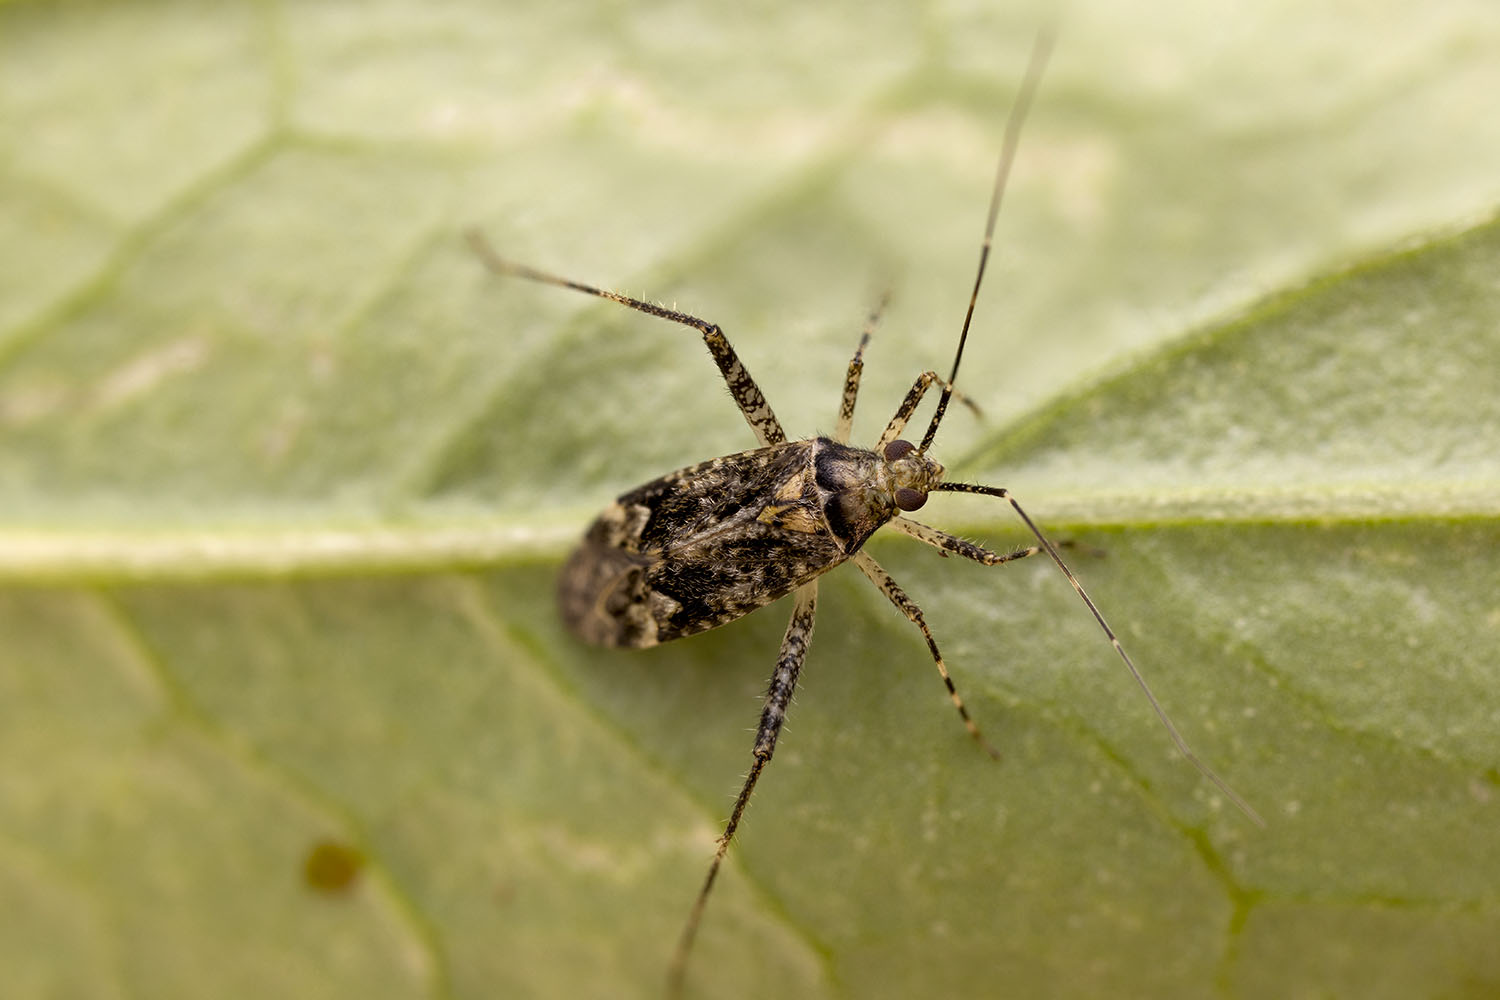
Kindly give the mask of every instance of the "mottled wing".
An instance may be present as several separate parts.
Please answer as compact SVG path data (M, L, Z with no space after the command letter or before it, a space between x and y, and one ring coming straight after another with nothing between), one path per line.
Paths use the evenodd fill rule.
M717 627L771 602L848 558L843 543L828 530L814 473L815 440L773 445L717 459L671 473L620 496L594 523L561 573L558 599L565 622L580 638L598 645L644 647Z

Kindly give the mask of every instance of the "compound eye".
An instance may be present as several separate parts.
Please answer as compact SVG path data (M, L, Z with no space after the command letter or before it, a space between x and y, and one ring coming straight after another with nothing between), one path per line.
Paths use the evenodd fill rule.
M904 487L897 490L895 496L896 505L902 510L909 512L917 510L924 506L928 498L927 494L912 488ZM892 444L907 444L907 442L892 442Z
M887 462L893 462L904 457L914 451L915 447L911 442L898 439L887 443L884 448L884 457Z

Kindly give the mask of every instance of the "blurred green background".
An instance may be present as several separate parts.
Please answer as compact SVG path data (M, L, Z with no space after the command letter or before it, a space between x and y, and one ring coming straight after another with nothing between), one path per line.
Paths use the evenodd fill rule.
M721 322L793 435L832 429L841 377L867 309L887 286L896 296L868 356L856 440L871 441L918 371L947 365L966 299L1003 123L1045 8L1004 4L539 5L297 2L0 4L0 638L0 991L6 996L653 997L739 779L788 608L647 653L587 650L564 633L551 607L552 576L575 536L610 496L669 469L753 444L694 334L599 302L485 274L459 236L475 224L507 255ZM924 609L974 714L1006 759L979 755L955 719L917 634L852 570L829 576L800 696L709 910L687 985L696 996L1490 997L1500 990L1500 860L1492 846L1500 815L1500 522L1500 115L1500 13L1491 2L1347 5L1071 4L1021 148L960 382L986 415L951 414L936 451L956 477L1010 487L1053 534L1105 550L1076 567L1191 743L1267 816L1264 831L1235 813L1179 758L1062 577L1036 561L991 571L883 537L871 549ZM1025 542L1004 504L941 496L922 518L998 547Z

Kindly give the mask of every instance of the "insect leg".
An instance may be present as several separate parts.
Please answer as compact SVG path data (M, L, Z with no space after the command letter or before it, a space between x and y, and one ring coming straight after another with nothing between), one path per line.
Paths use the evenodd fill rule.
M1009 491L1003 488L944 481L933 488L937 491L984 495L1006 500L1032 533L1085 605L1139 687L1180 753L1250 819L1263 828L1266 823L1251 806L1189 747L1154 694L1144 677L1092 599L1058 553L1058 546L1050 541Z
M862 551L852 556L852 561L923 634L936 666L946 686L948 692L967 730L985 752L999 760L1000 754L982 735L969 714L948 672L937 645L919 609L886 572L866 553Z
M1036 36L1021 87L1006 124L1002 149L988 211L985 232L981 245L977 270L951 370L928 427L917 449L919 453L925 454L933 442L950 400L954 395L953 389L989 256L1001 202L1018 146L1021 129L1035 96L1054 42L1054 30L1045 29Z
M776 668L767 693L753 751L752 763L722 835L718 840L715 855L682 933L669 971L668 992L671 997L680 994L686 962L702 918L706 903L726 853L761 772L770 761L796 685L813 629L818 587L815 579L796 590L795 605L782 644Z
M499 256L478 230L471 229L466 232L468 242L487 267L494 273L517 276L541 283L566 288L615 302L644 313L694 328L701 333L739 408L762 446L784 442L786 436L772 409L718 325L696 317L617 293L577 282L510 261Z
M957 392L934 371L928 370L919 376L907 394L902 403L882 434L876 446L876 450L900 436L910 418L930 387L936 384L948 389L952 397L966 405L978 415L982 415L980 408L966 396Z
M851 437L853 416L863 368L863 353L889 301L890 293L886 293L869 315L859 343L847 371L834 438L838 443L847 443Z
M941 551L946 555L950 553L991 566L1022 559L1045 551L1039 544L1007 553L998 553L976 544L902 516L896 516L890 523L893 528Z

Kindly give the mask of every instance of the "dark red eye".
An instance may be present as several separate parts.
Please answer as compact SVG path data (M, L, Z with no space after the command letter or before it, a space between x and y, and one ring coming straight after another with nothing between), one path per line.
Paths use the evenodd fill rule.
M909 441L897 439L887 443L884 448L884 457L887 462L893 462L904 457L916 449Z
M927 494L915 489L903 487L896 491L895 498L897 506L904 511L914 511L921 508L928 499ZM907 442L892 442L899 443L905 444Z

